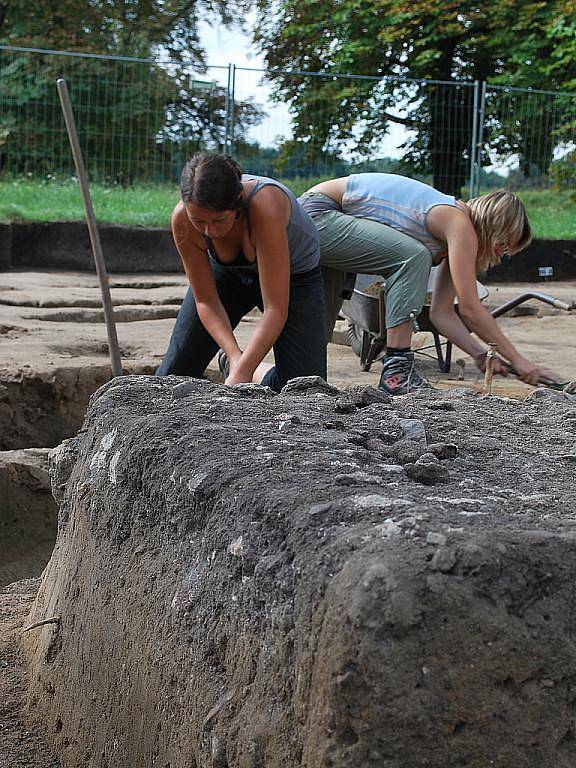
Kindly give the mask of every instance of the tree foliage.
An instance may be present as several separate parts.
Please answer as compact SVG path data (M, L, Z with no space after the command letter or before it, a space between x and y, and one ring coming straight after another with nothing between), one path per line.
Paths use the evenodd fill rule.
M202 66L205 55L198 37L199 19L211 16L218 18L224 23L230 23L239 8L235 0L225 3L221 0L0 0L0 42L13 45L146 58L153 54L159 46L174 59Z
M16 173L30 171L36 174L65 172L72 167L54 80L63 75L68 81L86 163L95 178L128 183L137 178L175 180L188 155L198 149L223 147L226 115L226 89L189 72L205 72L205 55L198 37L198 19L211 14L227 24L236 6L234 0L225 4L222 0L33 0L0 0L0 42L9 45L143 59L139 61L122 61L110 58L83 58L12 51L0 51L0 159L4 168ZM249 126L261 120L261 111L256 105L241 102L235 105L235 126L240 139Z
M402 122L414 131L406 147L406 156L419 171L431 170L438 188L458 193L470 161L467 155L472 129L472 91L434 82L490 80L501 84L552 89L576 89L575 25L573 0L496 0L475 5L453 0L335 0L328 14L325 0L257 0L260 15L254 37L273 72L277 98L290 100L294 115L297 139L312 153L320 148L356 141L358 151L368 151L387 131L391 122ZM346 73L375 76L370 81L309 77L309 73L322 72L332 75ZM517 129L508 141L521 153L527 151ZM402 115L392 108L402 104ZM567 120L562 116L556 129ZM495 128L504 130L502 120ZM428 81L409 83L410 79Z

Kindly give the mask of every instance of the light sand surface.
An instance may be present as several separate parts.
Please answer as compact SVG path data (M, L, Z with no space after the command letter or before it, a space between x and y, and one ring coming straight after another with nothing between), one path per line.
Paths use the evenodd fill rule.
M16 372L20 370L49 371L62 367L100 365L108 359L107 339L96 274L82 272L10 271L0 274L0 368ZM117 323L117 333L125 366L129 372L151 371L159 363L166 348L179 306L186 290L186 279L182 274L160 275L113 275L109 279ZM552 372L561 380L576 379L576 312L568 313L531 300L522 306L529 314L503 316L499 321L504 331L527 357ZM369 372L360 371L359 361L350 348L344 345L346 321L341 321L335 335L337 342L329 345L329 381L340 387L367 384L377 385L381 364L376 361ZM437 387L469 386L481 390L483 377L467 356L455 349L452 360L464 359L464 381L457 380L461 367L453 363L450 374L440 374L431 348L428 352L431 357L418 355L420 369ZM490 286L489 307L497 306L531 289L545 292L569 302L576 300L576 281L533 285L513 284ZM495 379L493 393L522 398L531 389L510 376ZM238 331L240 343L245 343L259 317L256 310L242 322ZM422 349L430 345L432 340L428 334L416 334L413 347ZM209 367L215 373L216 367L214 360Z

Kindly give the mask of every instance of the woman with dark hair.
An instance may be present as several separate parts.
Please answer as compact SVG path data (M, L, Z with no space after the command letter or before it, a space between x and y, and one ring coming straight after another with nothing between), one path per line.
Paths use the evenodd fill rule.
M313 222L299 206L295 197L284 185L270 178L245 175L233 159L226 155L197 154L185 165L181 180L181 198L172 215L172 231L190 286L174 327L167 352L157 374L201 377L208 363L220 348L219 362L227 385L255 381L278 391L292 378L307 375L326 377L326 348L324 336L323 288L319 262L319 241ZM263 312L244 350L240 349L233 331L243 317L256 306ZM272 368L261 362L272 347L276 365Z

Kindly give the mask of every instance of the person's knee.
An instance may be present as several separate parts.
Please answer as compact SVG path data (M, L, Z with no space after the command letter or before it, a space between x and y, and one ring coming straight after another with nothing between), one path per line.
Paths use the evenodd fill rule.
M388 328L410 321L414 321L421 311L426 299L429 275L431 267L431 255L423 245L421 249L415 251L413 258L406 260L401 269L396 272L392 279L388 279L386 285L386 324Z
M428 286L428 280L432 264L430 252L422 245L421 248L414 251L413 255L405 261L401 267L392 277L387 280L387 284L388 290L397 290L397 286L412 294L422 295L422 300L424 299Z
M407 258L401 270L405 274L409 275L415 279L423 279L427 281L432 264L431 254L425 246L419 244L419 247L415 248L408 259Z

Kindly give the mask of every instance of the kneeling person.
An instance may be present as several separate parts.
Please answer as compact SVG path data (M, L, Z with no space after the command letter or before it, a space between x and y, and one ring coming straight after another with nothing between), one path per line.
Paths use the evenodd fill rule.
M174 327L167 352L157 373L200 377L219 348L224 352L225 384L255 381L278 391L292 378L307 375L327 376L322 283L318 235L310 218L300 207L291 191L274 179L243 174L239 166L227 155L197 154L184 168L181 181L181 198L172 215L172 230L190 285ZM240 348L233 331L242 318L256 306L263 312L244 350ZM261 361L272 347L276 365L272 368Z
M313 187L300 198L301 205L311 216L319 233L325 290L327 339L331 336L342 302L342 290L347 272L375 274L385 277L387 349L379 386L392 394L404 394L431 385L416 372L411 344L416 319L424 306L431 265L439 265L433 291L430 318L440 333L473 357L481 371L485 366L487 349L471 335L471 331L486 343L493 343L523 381L535 385L543 372L523 356L503 333L495 320L477 297L476 275L501 261L504 254L516 254L530 243L531 231L525 208L513 193L500 191L462 202L418 181L393 174L366 173L325 181ZM494 372L505 376L509 370L501 359L495 358ZM454 305L455 296L458 300L458 314Z

